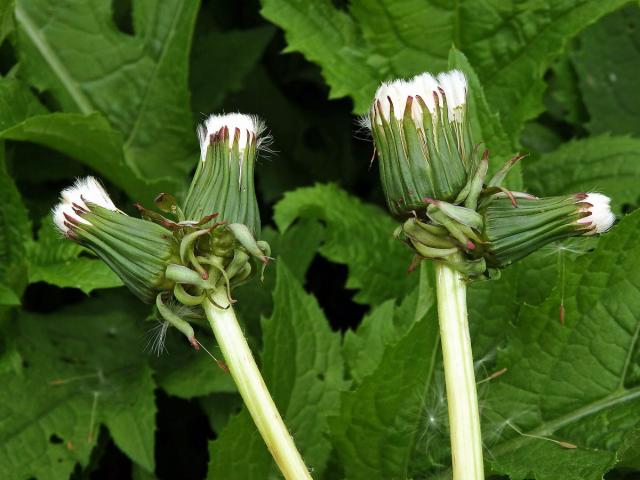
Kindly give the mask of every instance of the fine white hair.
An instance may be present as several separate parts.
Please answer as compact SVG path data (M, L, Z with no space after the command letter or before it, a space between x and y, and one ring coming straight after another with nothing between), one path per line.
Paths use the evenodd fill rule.
M459 70L453 70L441 73L436 78L427 72L418 75L408 80L400 79L382 83L376 92L373 107L380 106L380 114L389 121L391 113L391 107L393 107L393 114L396 119L401 119L404 114L408 98L413 97L411 112L413 119L418 125L422 125L422 106L416 97L420 97L431 114L435 114L435 102L437 97L439 106L444 106L443 97L446 99L450 121L462 121L463 108L466 102L467 90L467 82L463 73ZM382 122L381 117L377 121Z
M616 218L610 207L611 198L599 193L589 192L582 201L590 204L591 206L582 210L590 213L590 215L578 220L578 223L583 224L591 224L594 228L593 233L603 233L610 229Z
M107 209L115 211L118 210L103 187L98 180L91 176L83 178L78 178L73 185L63 190L60 195L60 202L52 209L53 220L55 225L59 231L66 235L68 234L69 228L66 224L66 215L81 223L88 224L90 223L82 218L74 211L74 205L84 209L88 209L86 202L93 203Z
M244 149L252 138L256 139L258 149L265 138L261 137L266 128L264 123L258 116L239 113L232 113L228 114L211 115L197 128L197 132L200 144L201 160L205 161L207 149L210 143L210 136L216 134L226 126L229 134L229 147L233 146L236 129L240 130L238 144L240 150Z

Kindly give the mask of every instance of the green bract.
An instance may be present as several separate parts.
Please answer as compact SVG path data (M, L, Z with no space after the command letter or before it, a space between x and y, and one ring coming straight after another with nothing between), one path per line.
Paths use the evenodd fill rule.
M459 70L439 75L438 80L426 72L407 81L399 80L384 84L378 89L368 120L373 136L379 160L380 175L388 206L392 214L399 218L406 218L416 211L423 211L426 207L423 198L428 197L440 200L455 201L464 190L477 167L479 159L473 148L466 112L466 80Z
M595 227L587 218L591 216L589 209L592 205L586 200L589 195L581 193L572 195L542 198L519 198L515 207L510 198L494 198L481 211L484 218L484 229L481 236L482 240L480 250L489 267L500 268L522 258L549 243L561 239L593 232Z
M167 287L167 282L164 275L166 266L177 253L177 244L170 231L151 222L128 216L117 209L99 183L92 177L77 181L74 186L62 192L61 202L54 210L54 220L59 229L66 235L94 252L120 277L123 282L138 298L147 303L151 303L159 291Z
M136 296L148 303L155 302L160 317L183 333L195 348L199 347L193 329L184 318L180 305L198 309L215 291L225 290L230 301L232 288L246 281L269 262L270 248L266 242L257 240L256 235L260 233L260 223L254 187L253 174L256 152L262 140L259 136L265 128L255 117L238 114L210 116L198 131L201 143L201 157L183 209L172 194L161 193L156 199L156 206L169 217L135 204L143 219L132 218L118 210L100 184L91 177L77 181L74 186L63 191L60 204L53 211L55 224L65 235L90 249L109 265Z
M434 77L426 72L407 81L399 80L384 84L378 89L369 119L379 159L381 180L391 214L405 222L396 231L396 237L405 241L416 253L416 260L425 258L444 262L472 277L490 273L489 269L502 268L553 241L572 236L606 231L616 220L610 209L608 197L594 193L540 199L526 193L508 191L503 185L508 172L523 156L515 156L488 179L488 149L480 155L476 153L467 119L467 85L464 75L457 69Z
M257 151L263 140L260 136L264 130L264 126L260 120L255 117L239 114L210 116L198 131L201 147L201 158L186 198L184 209L184 214L187 219L194 220L213 213L218 213L218 219L230 223L238 223L246 225L254 236L260 236L260 220L254 185L254 168Z

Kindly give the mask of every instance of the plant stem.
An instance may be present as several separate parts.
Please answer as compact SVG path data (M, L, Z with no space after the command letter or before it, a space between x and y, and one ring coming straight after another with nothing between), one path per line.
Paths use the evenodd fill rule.
M445 264L437 262L436 267L436 278L439 320L448 405L452 458L453 480L482 480L484 476L480 422L471 345L468 324L466 298L466 285L458 272Z
M216 305L207 299L203 304L204 309L227 365L247 408L253 419L262 437L286 480L312 479L309 472L294 444L293 440L282 419L272 399L261 375L224 289L215 291L212 298Z

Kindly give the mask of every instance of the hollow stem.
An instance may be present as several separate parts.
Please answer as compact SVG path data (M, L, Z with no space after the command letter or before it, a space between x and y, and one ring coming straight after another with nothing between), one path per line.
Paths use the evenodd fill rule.
M468 324L466 298L466 285L458 272L445 264L436 262L436 278L439 320L448 405L452 458L453 480L482 480L484 476L480 422L471 345Z
M268 448L286 480L312 479L309 472L294 444L293 440L282 419L271 397L257 366L228 299L226 289L217 289L212 296L213 302L205 300L203 306L212 329L220 347L227 365L247 408Z

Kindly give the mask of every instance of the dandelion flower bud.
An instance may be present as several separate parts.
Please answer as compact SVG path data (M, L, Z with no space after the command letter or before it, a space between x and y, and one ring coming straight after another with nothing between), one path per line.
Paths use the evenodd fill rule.
M495 198L484 208L479 211L484 216L484 229L481 247L474 255L483 254L488 267L502 268L551 242L578 235L591 235L604 232L611 227L615 219L609 205L610 199L602 194L594 193L579 193L574 195L542 198L519 198L515 207L510 198Z
M589 213L589 215L577 221L581 224L586 224L591 225L592 229L589 233L593 234L602 233L610 229L615 220L615 216L611 210L610 205L610 198L602 194L593 192L591 193L587 193L583 202L590 205L585 207L583 211Z
M147 303L152 302L158 292L168 285L164 275L167 265L176 254L177 245L170 231L154 223L129 216L118 210L98 181L93 176L78 180L70 187L61 192L60 201L52 212L54 224L61 233L92 251L108 264L134 294Z
M424 197L451 202L464 200L459 197L476 171L480 158L475 158L467 118L467 83L463 73L457 70L439 74L436 78L427 72L408 80L397 80L382 84L377 91L365 125L371 129L379 161L381 178L388 206L392 214L399 218L407 218L415 212L425 210Z
M219 213L217 220L247 225L253 235L258 236L260 231L260 221L254 183L254 168L257 152L270 138L264 135L265 124L255 116L234 113L223 115L212 115L197 129L200 142L201 158L187 195L184 210L185 218L196 220L213 213Z

